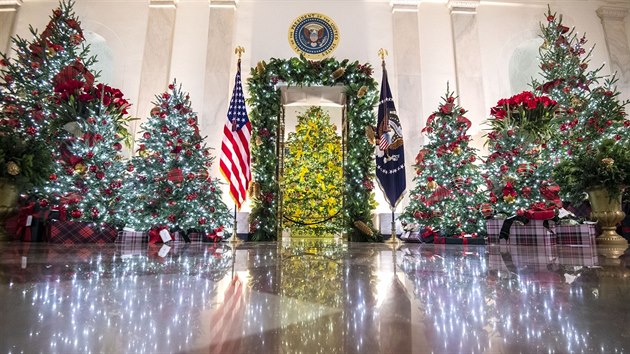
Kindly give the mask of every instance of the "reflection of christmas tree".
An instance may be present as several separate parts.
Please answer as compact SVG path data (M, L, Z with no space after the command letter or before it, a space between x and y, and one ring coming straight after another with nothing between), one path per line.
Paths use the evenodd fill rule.
M208 168L212 165L213 158L199 133L197 116L191 109L188 95L184 93L174 83L169 86L169 91L157 97L156 107L151 111L151 116L141 127L144 132L139 142L139 157L133 158L127 170L134 172L124 188L124 210L128 211L124 217L128 226L137 230L146 230L154 226L167 226L171 229L196 230L210 231L228 225L231 219L228 209L222 201L217 179L208 177Z
M512 215L530 208L534 203L559 202L558 187L550 179L553 160L546 144L550 135L550 123L556 102L545 96L536 96L526 91L510 98L501 100L492 108L489 123L491 130L487 135L487 142L490 153L486 160L487 182L490 189L489 201L493 206L495 212ZM489 209L488 214L493 212Z
M585 47L587 41L585 35L579 37L575 30L563 25L561 16L557 16L549 10L547 14L547 24L541 24L542 37L544 42L540 50L540 56L543 84L535 81L532 85L540 91L558 102L558 113L554 121L557 132L557 149L563 158L566 152L576 151L576 149L588 149L594 144L606 139L623 140L619 143L628 145L630 121L625 119L626 115L624 107L629 101L619 101L619 93L615 85L617 80L614 76L604 77L600 74L603 65L593 70L588 70L592 48L587 51ZM603 77L604 84L599 85Z
M429 142L419 153L416 158L416 168L415 187L411 193L410 202L400 219L410 224L416 224L447 236L480 233L486 228L478 208L482 200L478 189L484 184L478 168L474 163L477 159L475 150L468 145L470 137L467 133L471 123L464 115L466 111L456 105L452 92L447 92L439 109L430 116L423 131L427 135Z
M302 115L298 117L298 123L295 133L290 133L287 143L288 152L285 158L284 195L283 214L290 220L289 227L293 235L319 237L340 232L342 227L340 212L342 207L343 187L341 140L337 134L336 129L330 122L330 116L319 107L311 107Z

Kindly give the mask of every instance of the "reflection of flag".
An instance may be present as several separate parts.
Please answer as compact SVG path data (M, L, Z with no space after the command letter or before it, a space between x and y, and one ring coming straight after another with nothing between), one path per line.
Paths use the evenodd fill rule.
M224 135L221 148L220 171L229 183L229 192L239 209L246 198L246 193L251 179L250 162L250 153L249 142L251 134L251 125L248 118L242 88L240 65L240 59L239 59L233 92L227 116L227 120L224 129Z
M377 148L376 167L376 174L379 185L390 207L394 208L398 204L402 197L406 188L406 183L404 159L404 148L402 130L399 119L397 115L387 78L387 73L383 61L383 72L378 113L377 133L379 138L379 144Z
M210 353L233 353L238 352L238 347L242 332L242 326L244 321L245 303L243 296L244 289L242 281L235 275L225 292L223 302L211 316L212 331L210 341Z

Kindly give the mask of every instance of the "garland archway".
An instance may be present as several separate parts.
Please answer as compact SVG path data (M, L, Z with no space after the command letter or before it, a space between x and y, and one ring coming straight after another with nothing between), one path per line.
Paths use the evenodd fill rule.
M345 205L344 210L345 228L351 241L376 241L380 239L372 224L372 211L375 206L373 181L375 166L373 156L374 146L365 135L368 128L376 125L376 119L373 108L378 102L377 82L372 78L373 68L368 64L361 64L344 60L340 62L333 58L328 58L321 61L310 61L303 57L287 59L271 59L267 62L261 61L251 71L251 75L248 79L250 118L252 124L251 153L253 177L251 193L252 209L250 216L250 227L253 241L276 241L278 233L278 202L279 186L277 177L278 159L278 130L279 118L282 114L281 93L276 84L281 82L288 86L327 86L344 85L347 103L347 159L344 167L345 185Z

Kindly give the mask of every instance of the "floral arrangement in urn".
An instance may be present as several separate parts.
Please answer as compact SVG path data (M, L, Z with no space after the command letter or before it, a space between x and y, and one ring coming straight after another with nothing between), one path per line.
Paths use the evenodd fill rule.
M553 175L555 179L572 202L580 202L584 200L586 192L598 188L607 190L611 199L617 198L625 187L630 186L630 149L614 140L609 139L594 147L580 150L563 160L554 168Z

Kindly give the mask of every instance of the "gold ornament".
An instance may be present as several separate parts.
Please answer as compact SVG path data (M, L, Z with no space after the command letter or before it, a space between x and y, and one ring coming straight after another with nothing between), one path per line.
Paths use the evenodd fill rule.
M515 197L511 195L505 195L503 198L504 201L509 204L513 203L515 201Z
M332 75L333 79L337 79L344 75L345 71L345 68L341 67L337 69L332 73Z
M257 64L256 69L258 74L261 75L264 73L266 66L265 62L263 61L259 61Z
M368 89L367 86L363 86L358 90L357 95L358 98L362 98L367 92Z
M541 49L547 49L549 47L549 43L546 39L541 46Z
M455 155L459 155L462 151L460 147L458 146L456 146L453 150L453 152Z
M248 190L250 197L255 198L259 198L260 194L260 185L258 182L254 182L250 184L249 191Z
M263 145L261 144L263 143L261 138L260 136L256 136L255 142L257 146Z
M435 190L438 186L437 182L433 180L434 181L429 181L427 184L427 189L431 191Z
M600 161L607 167L610 168L612 167L614 163L614 159L610 158L605 158Z
M79 174L83 174L87 171L87 167L82 163L77 163L74 167L74 171L78 173Z
M575 96L571 98L571 106L575 107L579 107L582 106L583 102L582 101L579 97Z
M146 150L143 150L139 151L139 156L145 158L146 158L150 155L148 151Z
M358 220L354 222L354 226L360 231L365 234L369 236L373 236L373 232L371 228L365 223L362 221Z
M14 161L10 161L6 163L6 165L7 173L13 176L14 176L18 175L21 171L20 167Z
M365 128L365 133L369 143L372 145L374 145L376 141L375 137L375 133L374 129L371 125L367 125Z

